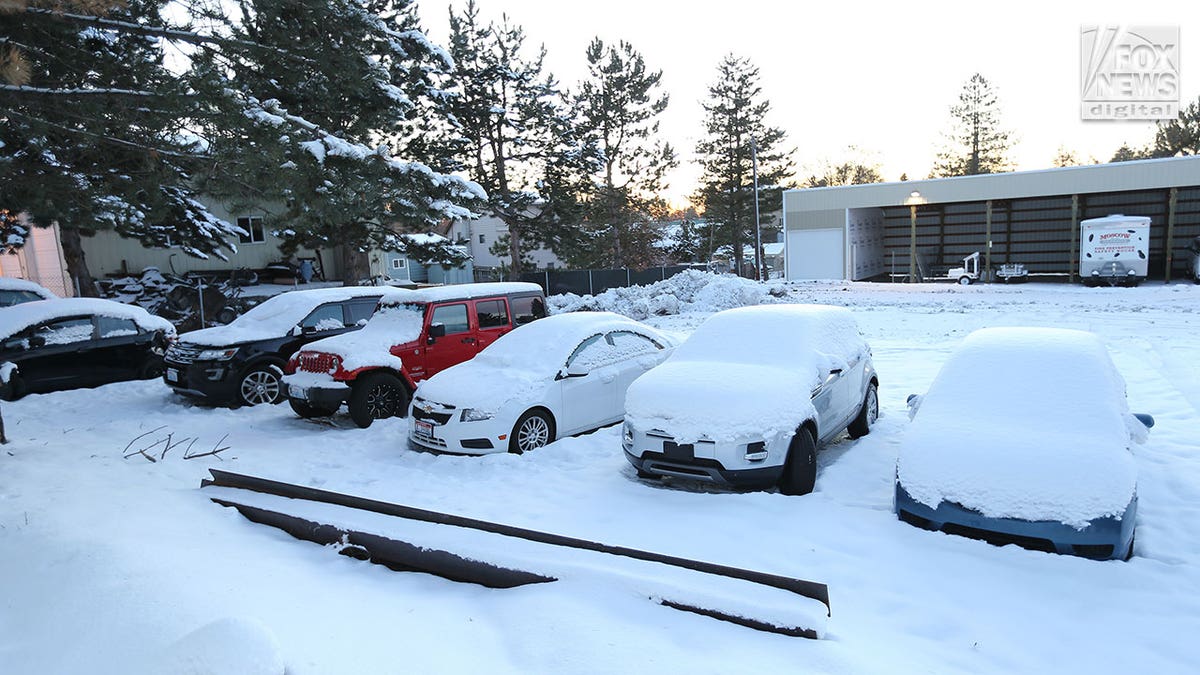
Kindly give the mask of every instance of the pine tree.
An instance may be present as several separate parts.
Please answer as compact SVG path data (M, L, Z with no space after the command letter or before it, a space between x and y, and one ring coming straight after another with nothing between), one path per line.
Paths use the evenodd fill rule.
M525 34L505 17L499 23L481 24L474 0L469 1L461 14L450 11L450 53L455 65L454 78L461 91L447 103L466 140L458 149L457 156L473 179L488 192L488 211L506 223L511 277L517 279L525 266L524 252L539 245L552 243L565 230L583 219L582 197L587 191L586 175L594 165L594 152L577 133L577 125L553 76L544 70L544 48L531 58L523 55Z
M883 182L878 163L873 161L868 154L861 151L856 146L851 146L847 149L849 157L840 162L835 163L827 159L819 162L814 173L801 183L805 187L825 187L862 184Z
M1159 123L1151 152L1154 157L1193 156L1200 155L1200 98L1185 107L1180 111L1176 119Z
M1065 167L1076 166L1081 164L1077 154L1072 150L1068 149L1065 145L1060 145L1056 152L1053 162L1053 167Z
M192 171L205 152L186 136L180 123L193 109L187 86L164 67L160 39L169 28L161 15L166 0L131 0L124 2L97 0L62 4L13 3L0 13L0 33L6 37L5 74L10 83L0 84L4 104L0 114L0 204L12 213L24 213L37 227L58 224L69 275L83 296L97 294L82 251L81 236L100 230L112 230L150 246L176 245L192 256L225 258L237 229L213 216L191 193ZM5 240L9 249L24 245L22 236Z
M215 158L205 175L204 190L239 207L267 208L269 226L284 239L283 252L340 245L347 284L366 275L369 248L406 251L411 242L396 232L429 232L444 219L473 217L472 206L485 198L479 186L449 173L460 167L449 159L454 137L443 107L451 64L447 55L430 42L420 27L413 0L249 0L244 11L228 28L239 41L218 52L205 52L195 59L193 73L216 108L204 127ZM435 257L462 259L463 255L447 249Z
M976 73L964 85L959 97L959 104L951 107L951 114L954 119L952 130L946 134L946 146L939 152L931 177L946 177L1004 172L1012 169L1008 154L1013 144L1010 132L1001 129L998 97L992 85L980 74Z
M770 102L763 97L758 81L759 71L749 60L729 55L719 64L716 81L709 89L709 100L702 104L706 114L705 129L707 136L697 143L696 150L703 172L699 189L693 196L693 202L702 207L713 232L709 247L731 245L737 271L742 269L743 245L755 241L755 229L768 221L769 214L777 209L784 181L792 172L790 153L779 149L786 135L781 128L766 126L765 119L770 110ZM760 223L755 223L752 159L752 141L757 147Z
M574 97L574 103L583 127L592 138L601 155L601 166L587 208L588 219L577 238L585 245L570 247L564 257L580 266L647 267L660 257L656 246L662 238L662 228L656 224L669 210L660 193L667 188L665 174L678 165L674 149L659 138L659 117L667 107L669 97L660 91L662 71L648 71L642 55L626 42L610 45L595 37L587 49L588 77L581 83Z
M1109 162L1118 162L1131 161L1150 158L1153 154L1149 148L1136 148L1132 147L1127 143L1123 143L1114 153Z

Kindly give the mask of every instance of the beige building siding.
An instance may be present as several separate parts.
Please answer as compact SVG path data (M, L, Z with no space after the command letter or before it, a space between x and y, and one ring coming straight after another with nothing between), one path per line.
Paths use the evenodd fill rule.
M58 225L48 228L30 227L30 233L23 248L15 253L0 255L0 275L21 278L40 284L61 297L71 297L75 295L66 271L66 266L61 253Z

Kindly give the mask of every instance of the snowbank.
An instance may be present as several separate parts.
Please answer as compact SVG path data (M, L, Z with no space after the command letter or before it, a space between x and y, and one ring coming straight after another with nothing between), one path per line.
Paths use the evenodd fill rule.
M849 309L816 305L776 305L728 310L709 317L662 365L636 380L627 392L626 417L634 426L644 429L661 428L682 442L693 442L703 437L716 441L766 438L795 430L804 420L817 416L810 395L832 368L847 368L852 361L870 352Z
M1087 332L1052 328L995 328L976 331L967 337L939 372L905 436L898 464L898 480L915 499L934 508L943 500L957 503L991 517L1058 521L1080 528L1097 517L1122 515L1134 494L1136 481L1135 461L1128 449L1132 440L1145 438L1145 428L1131 416L1125 397L1125 385L1099 338Z
M299 290L287 292L274 296L251 309L227 325L192 331L179 336L182 342L206 346L223 346L281 337L285 335L318 306L330 302L337 302L359 297L376 296L382 299L404 299L408 291L387 287L352 287L345 287Z
M720 275L692 270L686 270L667 279L649 285L609 289L600 294L580 296L570 293L548 297L548 304L552 313L558 313L590 310L615 312L637 320L643 320L652 315L666 315L693 312L715 312L727 309L782 301L787 292L781 283L762 283L730 275Z
M164 319L150 314L142 308L113 301L93 298L64 298L29 302L5 308L0 313L0 339L6 338L37 324L61 318L93 314L134 321L142 329L148 331L162 331L173 336L175 330L172 324Z

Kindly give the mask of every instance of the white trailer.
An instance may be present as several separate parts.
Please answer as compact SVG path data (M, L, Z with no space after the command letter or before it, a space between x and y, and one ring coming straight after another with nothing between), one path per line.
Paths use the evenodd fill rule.
M1080 276L1085 285L1136 285L1147 276L1150 239L1150 218L1143 216L1127 216L1115 214L1106 217L1084 220L1080 222Z

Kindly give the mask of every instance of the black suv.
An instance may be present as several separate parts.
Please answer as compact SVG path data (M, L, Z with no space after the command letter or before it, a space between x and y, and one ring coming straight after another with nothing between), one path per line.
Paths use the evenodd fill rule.
M293 353L311 341L359 329L374 312L381 297L398 292L388 287L339 287L286 292L265 301L226 325L184 333L166 353L163 379L175 392L216 404L251 405L282 402L286 396L280 381L284 366Z
M156 378L162 373L163 352L175 329L165 320L151 315L142 308L107 300L82 298L35 301L0 309L0 363L8 362L17 367L7 386L0 389L0 395L10 401L26 394L94 386L118 381Z

